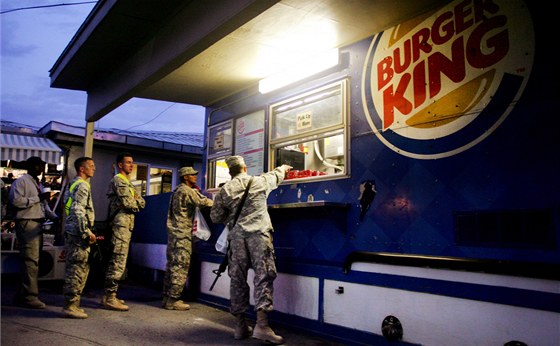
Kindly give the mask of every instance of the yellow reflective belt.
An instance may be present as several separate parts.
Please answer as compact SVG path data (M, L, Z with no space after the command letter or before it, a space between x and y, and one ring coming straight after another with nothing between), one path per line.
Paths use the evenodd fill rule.
M71 206L73 201L72 196L72 194L76 187L79 183L84 182L88 185L88 189L90 187L89 183L86 181L82 179L78 179L73 183L72 184L69 189L69 197L65 205L65 212L67 216L69 215Z

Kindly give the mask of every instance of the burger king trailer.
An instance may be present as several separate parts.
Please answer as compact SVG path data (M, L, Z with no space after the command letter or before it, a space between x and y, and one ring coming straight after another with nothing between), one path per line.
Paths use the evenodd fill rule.
M211 193L228 175L222 159L231 154L244 155L251 175L284 163L293 164L295 172L269 197L279 275L275 283L275 321L333 337L349 343L384 344L387 339L422 345L503 345L514 340L529 345L559 345L560 339L559 165L559 131L553 123L556 86L549 82L557 72L553 54L548 54L546 10L517 1L456 1L339 50L339 63L323 72L270 93L250 95L241 93L207 108L207 188ZM224 274L213 291L209 290L220 259L212 246L221 228L216 227L214 238L199 246L201 262L200 300L227 307L229 280Z
M556 57L549 50L556 15L545 6L521 0L390 2L387 25L356 40L349 40L323 56L318 50L311 58L311 65L301 69L311 75L290 81L299 66L294 66L233 91L220 88L244 70L238 67L253 50L231 50L255 32L261 42L276 34L274 30L286 23L302 27L293 15L270 21L285 10L333 7L345 12L307 11L304 19L321 16L323 24L336 17L338 25L351 17L359 29L367 25L363 18L381 13L369 10L383 2L353 1L340 6L328 1L241 1L252 11L261 13L245 26L232 27L234 20L225 21L229 35L199 55L179 51L191 37L178 29L192 4L171 12L175 16L162 25L138 54L114 68L110 78L97 85L89 79L87 120L94 122L129 95L203 104L206 108L205 190L212 195L229 176L223 159L232 154L244 156L252 175L286 162L295 168L280 186L269 195L268 203L275 230L274 239L278 273L272 322L315 333L349 344L494 345L560 345L560 283L559 132L555 125ZM147 196L147 208L138 216L129 263L160 271L165 262L165 219L168 195ZM222 256L213 248L222 226L211 224L213 234L209 241L195 243L195 273L189 280L199 301L226 309L229 301L229 277L223 274L210 291ZM53 70L53 84L58 87L81 88L65 80L79 64L70 46ZM231 58L227 76L203 77L225 58ZM209 21L222 18L216 8L223 3L210 1L198 18L213 13ZM427 5L396 18L391 15L418 3ZM159 53L167 60L153 73ZM172 33L183 44L167 44ZM314 37L315 43L330 35L325 31ZM182 22L203 30L195 20ZM65 65L65 58L73 54L76 59ZM82 67L79 79L89 71Z

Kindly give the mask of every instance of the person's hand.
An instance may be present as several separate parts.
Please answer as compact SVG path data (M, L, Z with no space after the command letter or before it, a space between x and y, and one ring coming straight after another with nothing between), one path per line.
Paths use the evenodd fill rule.
M89 237L89 245L92 245L96 243L97 239L95 234L91 233Z
M288 171L292 169L293 167L289 165L285 164L283 164L282 167L285 171Z

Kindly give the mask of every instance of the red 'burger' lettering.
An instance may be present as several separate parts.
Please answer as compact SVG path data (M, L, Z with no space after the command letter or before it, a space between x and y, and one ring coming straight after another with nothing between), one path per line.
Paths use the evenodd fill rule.
M506 28L507 18L502 15L497 15L499 8L492 0L465 0L456 5L452 10L440 14L429 28L424 27L419 29L393 49L392 53L377 63L377 90L383 94L383 130L388 128L395 122L394 113L396 109L402 114L407 115L425 103L427 96L434 99L441 92L443 75L453 83L463 82L467 74L467 69L480 69L487 68L499 62L507 55L509 48L509 34ZM438 47L444 48L452 40L448 54L434 49Z

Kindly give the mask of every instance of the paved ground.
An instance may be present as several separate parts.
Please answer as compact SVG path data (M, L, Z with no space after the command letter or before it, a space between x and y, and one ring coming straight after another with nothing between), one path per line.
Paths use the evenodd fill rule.
M86 295L82 299L82 306L89 315L89 319L79 320L62 318L61 309L63 302L61 281L40 281L40 297L48 306L43 310L35 310L12 306L12 300L15 289L15 279L2 276L1 297L1 345L11 346L84 345L136 345L257 345L262 345L262 341L251 339L237 341L233 339L234 317L227 312L195 302L189 302L191 310L185 312L165 310L161 308L161 293L156 289L128 282L122 285L118 295L131 307L129 312L118 312L101 309L99 305L102 289L87 289ZM273 327L278 334L284 337L286 341L285 345L310 346L336 346L341 344L292 331Z

